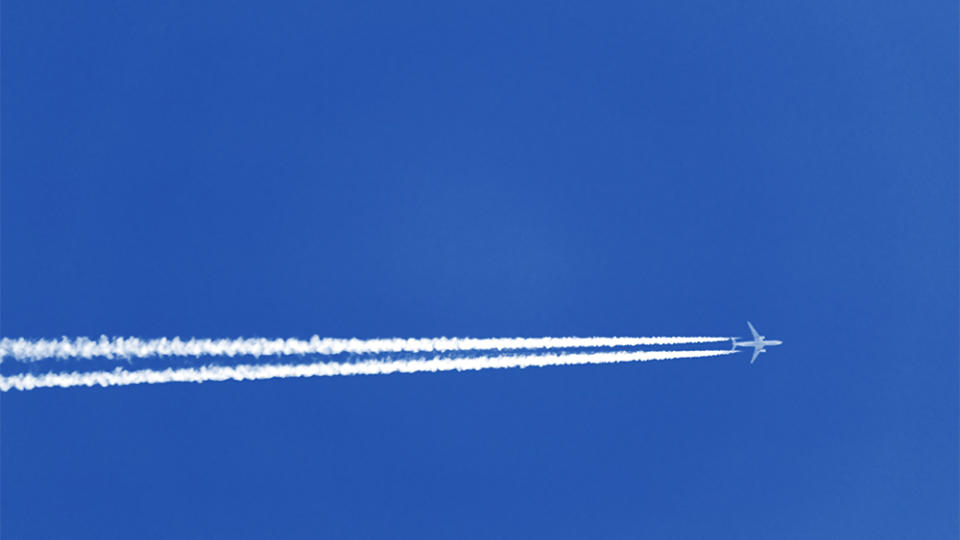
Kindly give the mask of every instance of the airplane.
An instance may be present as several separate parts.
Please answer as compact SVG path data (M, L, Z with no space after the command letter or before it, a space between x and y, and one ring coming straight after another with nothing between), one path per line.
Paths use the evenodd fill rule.
M761 352L765 352L765 346L772 346L781 345L783 341L777 340L766 340L765 336L759 335L751 323L748 321L747 323L751 332L753 337L753 341L737 341L737 338L731 338L732 342L732 350L736 350L737 347L744 346L754 347L754 351L750 363L753 364L757 357Z

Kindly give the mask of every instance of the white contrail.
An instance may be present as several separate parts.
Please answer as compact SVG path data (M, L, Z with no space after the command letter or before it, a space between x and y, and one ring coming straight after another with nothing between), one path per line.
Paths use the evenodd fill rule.
M273 356L314 354L331 355L346 353L373 354L392 352L429 352L576 348L595 347L599 348L662 345L700 344L727 341L726 337L584 337L492 338L347 339L313 337L308 340L249 338L227 339L196 339L182 340L178 337L143 340L136 338L109 338L102 336L97 340L83 338L51 340L32 340L3 338L0 342L0 358L9 357L22 361L35 361L53 358L61 359L177 357L224 356Z
M112 386L174 382L197 382L234 380L239 381L277 378L405 373L478 370L496 368L515 368L583 364L598 364L718 356L734 353L729 350L692 350L688 351L652 351L527 355L491 356L460 358L440 357L429 359L386 361L364 361L352 363L270 364L227 366L205 366L194 368L126 371L120 368L111 371L28 374L0 377L0 390L28 390L45 387Z

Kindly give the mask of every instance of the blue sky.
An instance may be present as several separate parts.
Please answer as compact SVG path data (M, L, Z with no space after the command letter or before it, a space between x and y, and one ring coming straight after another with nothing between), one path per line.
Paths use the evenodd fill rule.
M2 11L0 320L2 336L365 337L635 335L745 335L747 319L785 344L749 366L747 355L638 364L436 374L8 392L0 396L0 532L4 538L890 538L956 538L958 527L958 15L955 3L833 2L482 3L244 2L109 3L12 1Z

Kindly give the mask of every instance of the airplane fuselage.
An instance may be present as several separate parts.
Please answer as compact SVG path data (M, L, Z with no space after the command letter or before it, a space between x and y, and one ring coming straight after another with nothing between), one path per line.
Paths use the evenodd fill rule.
M781 340L768 340L760 339L762 340L748 341L734 341L734 345L737 347L750 347L763 349L767 346L774 346L783 344Z

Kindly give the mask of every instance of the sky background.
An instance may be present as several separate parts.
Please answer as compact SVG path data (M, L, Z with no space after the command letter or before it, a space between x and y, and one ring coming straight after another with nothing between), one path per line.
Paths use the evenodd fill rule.
M0 396L0 532L4 540L26 538L895 538L954 539L958 532L958 8L955 2L808 1L564 3L334 2L66 2L5 0L0 18L2 145L0 208L0 332L4 336L358 337L746 335L748 318L767 336L786 341L750 366L747 355L638 364L391 376L15 391Z

